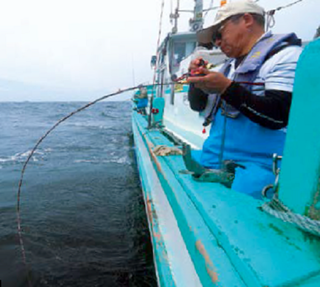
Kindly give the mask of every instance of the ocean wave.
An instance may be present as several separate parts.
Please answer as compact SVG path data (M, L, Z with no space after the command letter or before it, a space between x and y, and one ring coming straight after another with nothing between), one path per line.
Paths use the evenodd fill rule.
M78 159L80 160L75 160L74 163L100 163L103 161L97 160L92 160Z
M129 164L130 162L128 158L124 156L125 157L121 157L117 159L111 160L111 162L122 164Z
M70 127L79 127L95 129L108 129L108 126L101 124L84 123L80 122L76 122L74 123L67 123L66 125Z
M8 163L23 162L28 158L32 151L33 150L28 150L28 151L17 153L12 156L0 158L0 163ZM33 154L32 158L30 160L34 162L38 162L39 160L43 160L45 154L51 152L52 152L52 150L51 148L47 148L42 151L38 150L36 150Z
M74 161L74 163L89 163L98 164L113 163L122 164L126 164L126 165L131 163L129 158L126 156L124 156L119 158L103 159L79 159Z
M112 119L119 119L119 114L117 113L112 113L114 114L110 113L107 113L103 112L99 115L102 117Z

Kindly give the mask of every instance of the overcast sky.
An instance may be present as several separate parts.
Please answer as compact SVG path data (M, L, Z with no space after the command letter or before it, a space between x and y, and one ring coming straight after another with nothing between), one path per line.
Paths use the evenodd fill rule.
M0 5L0 101L15 101L28 100L32 101L61 100L92 100L110 92L136 84L152 82L152 71L150 67L151 54L155 54L158 34L160 10L162 0L57 0L53 1L43 0L1 0ZM300 3L275 13L276 25L272 30L277 33L294 31L304 40L311 40L315 33L316 28L320 25L320 0L305 0ZM165 9L162 28L162 38L170 31L171 27L169 16L170 10L175 8L176 0L165 0ZM259 4L268 10L294 2L297 0L260 0ZM191 13L181 13L179 30L187 29ZM180 0L180 9L193 9L194 0ZM204 0L204 8L219 5L220 0ZM211 11L206 17L205 27L209 25L213 18L215 12Z

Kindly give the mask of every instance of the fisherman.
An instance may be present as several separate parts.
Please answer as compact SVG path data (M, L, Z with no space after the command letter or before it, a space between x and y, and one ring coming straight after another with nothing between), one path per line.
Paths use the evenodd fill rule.
M143 115L146 115L146 108L148 105L148 96L147 89L144 87L139 87L139 90L135 93L133 101L135 102L136 106L136 110Z
M226 4L218 9L213 25L197 33L198 42L207 44L212 43L217 47L229 58L218 72L210 71L202 66L203 60L198 58L190 62L189 71L197 69L201 76L189 77L190 88L188 93L191 109L205 113L206 120L205 124L211 123L211 130L199 154L195 153L193 157L205 167L210 168L219 168L222 154L224 160L231 160L238 164L232 186L233 190L247 194L257 198L261 198L261 190L267 185L274 182L275 178L272 172L272 158L274 153L282 156L291 101L296 64L301 52L301 41L294 33L279 35L265 32L265 10L251 0L242 0Z

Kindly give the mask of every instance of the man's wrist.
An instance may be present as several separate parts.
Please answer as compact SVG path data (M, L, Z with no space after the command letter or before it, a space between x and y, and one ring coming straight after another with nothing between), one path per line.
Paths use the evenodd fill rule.
M220 93L223 98L223 94L225 94L231 86L233 82L232 80L228 79L227 79L225 84L221 92Z

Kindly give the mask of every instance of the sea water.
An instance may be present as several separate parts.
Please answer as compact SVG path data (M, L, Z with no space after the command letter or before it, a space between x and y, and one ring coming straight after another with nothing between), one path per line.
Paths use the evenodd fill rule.
M60 125L41 143L28 165L25 174L21 192L21 215L24 245L26 251L27 265L33 286L156 286L156 282L150 241L144 206L134 154L134 148L131 131L131 110L129 102L101 102L75 115ZM3 286L28 286L26 268L23 263L17 231L16 209L18 184L22 167L33 147L41 136L59 120L84 104L79 102L25 103L0 103L0 277Z

